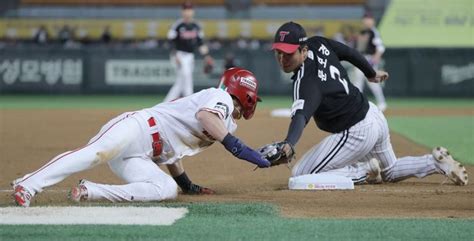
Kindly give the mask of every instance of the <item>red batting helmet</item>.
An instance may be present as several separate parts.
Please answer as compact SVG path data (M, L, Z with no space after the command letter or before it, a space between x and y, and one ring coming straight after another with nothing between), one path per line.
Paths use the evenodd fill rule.
M238 67L234 67L225 71L221 78L220 83L218 87L228 92L232 96L236 98L242 106L243 111L243 115L245 119L250 119L253 115L258 101L261 101L257 94L258 86L258 82L252 72Z

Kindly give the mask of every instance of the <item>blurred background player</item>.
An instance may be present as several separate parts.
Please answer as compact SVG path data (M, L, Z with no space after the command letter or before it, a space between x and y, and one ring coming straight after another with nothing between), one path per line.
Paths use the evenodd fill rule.
M379 33L375 26L375 22L374 18L371 13L368 12L364 14L362 21L364 29L360 32L357 38L356 45L356 49L365 56L368 61L376 71L379 67L385 48ZM352 82L363 94L365 82L372 92L375 98L376 103L378 107L381 111L386 111L387 105L381 84L368 82L362 71L357 68L353 68L353 73Z
M173 100L183 96L187 96L193 93L193 71L195 62L194 59L194 52L197 47L200 54L204 56L205 66L212 66L213 60L209 53L209 49L203 42L204 33L200 24L194 20L194 10L191 1L187 1L182 4L182 18L177 20L171 27L167 35L168 39L173 42L174 48L171 54L171 61L176 70L176 78L175 82L164 99L164 102ZM211 71L208 69L204 71Z

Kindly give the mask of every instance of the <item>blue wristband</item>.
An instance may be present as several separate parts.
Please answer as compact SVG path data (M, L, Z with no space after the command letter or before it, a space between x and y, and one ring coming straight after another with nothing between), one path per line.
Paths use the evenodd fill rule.
M222 142L225 148L235 156L238 157L238 156L242 151L244 146L245 146L239 139L232 135L233 134L228 133L224 138Z
M250 148L243 143L236 137L228 133L223 140L222 143L226 149L239 159L242 159L255 164L259 166L260 167L268 167L270 166L270 162L266 159L262 158L260 154L254 150Z

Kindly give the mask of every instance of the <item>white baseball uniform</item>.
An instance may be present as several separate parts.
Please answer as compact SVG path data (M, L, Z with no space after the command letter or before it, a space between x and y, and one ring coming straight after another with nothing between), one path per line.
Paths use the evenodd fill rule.
M30 173L15 181L16 185L21 185L33 195L48 187L60 182L70 175L93 167L101 163L107 163L113 172L127 183L123 185L113 185L101 184L88 181L84 183L88 191L88 200L105 199L112 201L145 201L171 199L177 197L177 185L173 179L159 168L155 163L164 164L171 164L187 156L195 155L208 147L215 141L203 128L194 115L201 110L206 110L217 114L223 121L228 131L232 133L236 130L237 126L232 117L234 106L231 96L223 90L214 88L208 88L187 97L170 102L161 103L153 107L133 112L124 113L111 120L83 147L60 154L35 172ZM158 156L153 156L152 142L156 140L158 132L163 143L163 152Z

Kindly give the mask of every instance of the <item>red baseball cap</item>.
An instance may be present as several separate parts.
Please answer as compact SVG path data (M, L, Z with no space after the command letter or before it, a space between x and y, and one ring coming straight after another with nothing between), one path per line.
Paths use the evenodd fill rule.
M274 38L274 42L272 45L272 50L276 49L289 54L294 53L298 48L302 44L306 42L307 38L306 33L304 29L300 24L293 22L287 22L282 25L277 31Z

